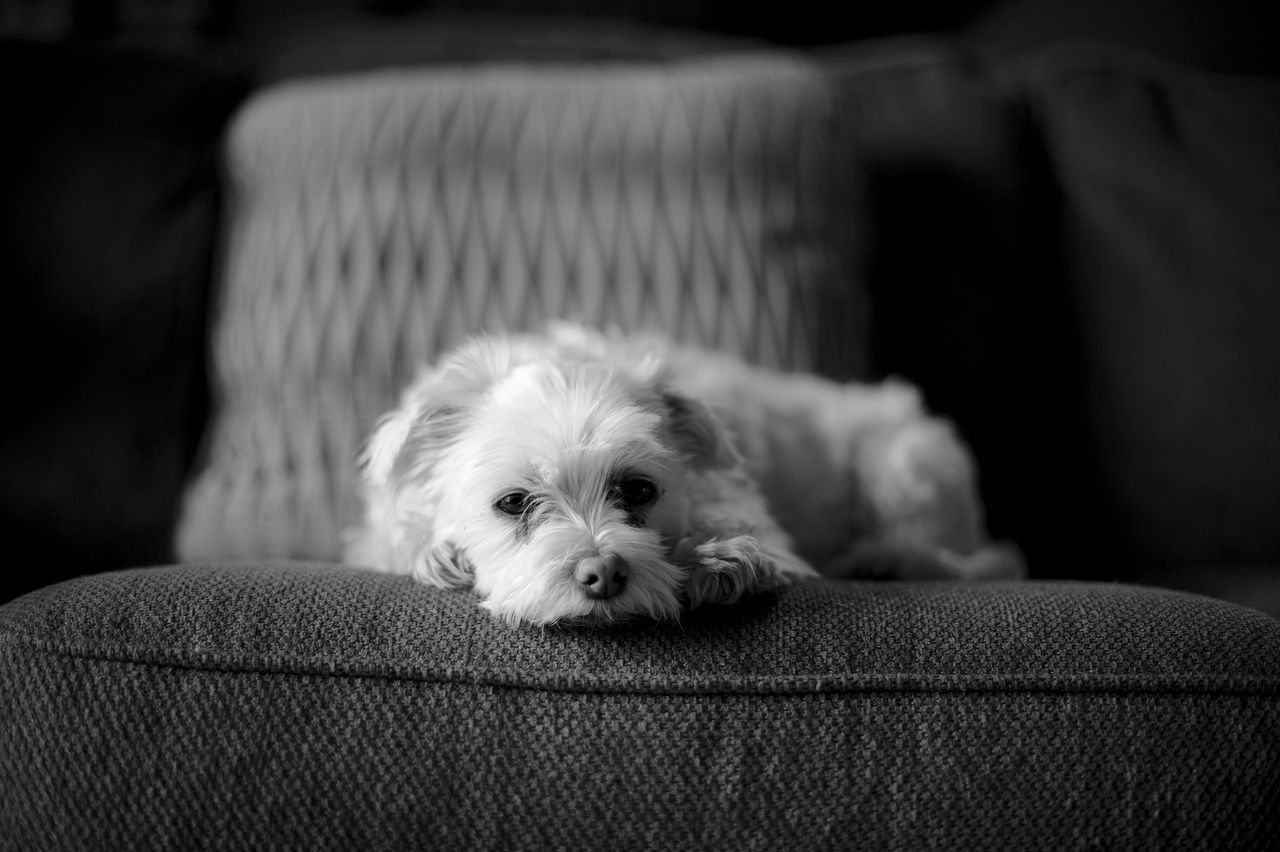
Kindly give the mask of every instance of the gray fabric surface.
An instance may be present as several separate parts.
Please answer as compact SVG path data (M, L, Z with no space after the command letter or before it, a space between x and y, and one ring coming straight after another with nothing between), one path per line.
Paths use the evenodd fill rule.
M508 630L477 609L468 595L425 589L404 580L317 564L169 568L94 576L39 591L0 611L0 848L624 848L1267 848L1280 802L1280 620L1211 599L1134 587L1073 584L982 585L812 583L736 609L703 613L675 626L638 625L624 630Z

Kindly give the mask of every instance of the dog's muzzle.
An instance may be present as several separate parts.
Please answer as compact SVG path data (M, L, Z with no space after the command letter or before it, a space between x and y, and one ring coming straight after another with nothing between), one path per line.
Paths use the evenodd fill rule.
M629 572L629 566L625 559L615 553L585 557L579 561L575 569L574 577L581 585L587 597L595 599L608 599L621 593L625 586Z

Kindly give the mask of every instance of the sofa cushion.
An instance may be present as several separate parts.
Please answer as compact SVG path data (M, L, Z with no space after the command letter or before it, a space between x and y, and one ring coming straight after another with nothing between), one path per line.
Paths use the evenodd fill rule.
M1102 487L1094 497L1106 513L1107 529L1080 530L1123 565L1280 564L1280 428L1280 240L1280 81L1206 74L1109 49L1081 46L1057 49L1038 58L1029 90L1061 190L1065 291L1079 359L1073 385L1063 385L1063 407L1078 407L1089 415L1077 440L1097 461Z
M737 607L696 612L680 625L639 624L619 629L510 629L485 614L468 593L427 588L402 578L324 564L189 565L93 576L38 591L0 610L0 837L25 846L304 848L846 848L980 848L997 838L1006 848L1263 848L1280 825L1280 621L1220 601L1136 587L1086 584L809 583Z
M850 252L856 217L842 178L829 89L817 68L781 54L731 55L666 63L559 66L489 65L391 70L284 83L259 93L236 118L227 153L236 192L220 312L213 335L220 406L205 468L187 493L178 548L183 558L279 555L336 558L343 526L355 518L356 453L369 428L421 364L474 332L526 328L559 316L628 329L659 329L679 340L722 347L761 363L848 376L861 366L861 330Z
M0 532L7 544L8 562L0 574L0 599L74 574L173 559L172 536L181 491L208 404L203 371L207 295L216 237L218 140L244 85L232 77L171 58L12 41L0 44L0 86L8 119L0 140L0 254L4 259L4 308L0 312L0 357L9 368L6 417L0 429Z

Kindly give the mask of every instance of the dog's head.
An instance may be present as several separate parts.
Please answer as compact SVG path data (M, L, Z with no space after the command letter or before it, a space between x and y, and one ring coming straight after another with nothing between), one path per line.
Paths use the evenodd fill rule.
M365 461L368 482L389 495L392 535L405 566L419 579L438 586L471 586L493 613L510 622L544 624L564 620L608 621L638 615L669 619L679 613L687 569L672 562L672 551L685 535L699 469L737 464L737 458L721 426L704 405L670 390L657 358L628 362L559 351L553 355L509 342L479 341L461 350L410 388L401 404L375 431Z

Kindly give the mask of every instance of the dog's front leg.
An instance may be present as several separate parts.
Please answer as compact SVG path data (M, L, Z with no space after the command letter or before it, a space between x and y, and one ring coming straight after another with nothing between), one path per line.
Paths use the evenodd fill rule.
M707 471L694 492L694 499L687 536L675 548L675 563L689 567L683 591L690 610L704 603L731 604L748 595L772 590L794 581L818 576L810 565L794 553L792 539L772 518L754 482L740 469Z
M714 539L693 547L690 573L684 589L690 610L706 603L731 604L747 595L770 590L781 584L774 561L765 553L757 539L749 535L740 535L725 539Z
M745 534L723 539L714 539L690 547L690 573L685 585L685 593L690 610L706 603L731 604L746 596L775 589L794 580L817 576L807 564L788 553L774 553L754 536Z

